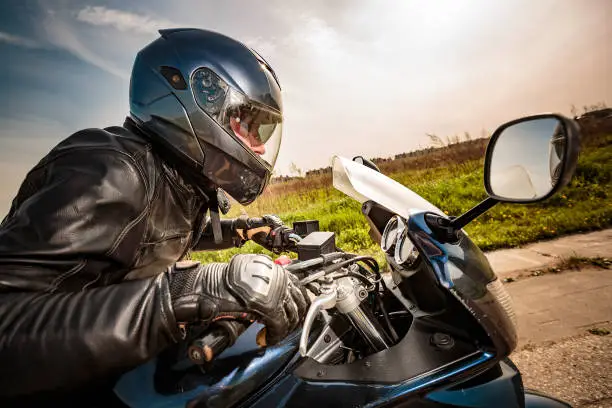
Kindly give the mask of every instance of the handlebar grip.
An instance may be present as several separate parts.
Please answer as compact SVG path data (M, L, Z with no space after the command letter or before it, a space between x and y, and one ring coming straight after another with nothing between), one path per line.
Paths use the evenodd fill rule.
M266 338L267 332L266 327L264 327L257 333L256 338L256 343L259 347L263 347L262 348L267 346L267 342Z
M249 218L245 217L239 217L234 220L234 228L236 229L245 230L267 226L268 226L268 222L264 218L260 217L253 217Z
M263 232L266 236L267 235L270 233L271 229L269 226L264 226L260 227L254 228L247 230L247 236L250 240L256 234Z
M271 228L266 221L262 218L255 217L253 218L237 218L235 221L234 227L240 236L244 239L252 239L253 235L263 232L265 235L270 234Z
M207 330L205 334L192 342L188 350L188 356L195 364L203 364L211 361L229 347L233 345L238 337L246 330L249 325L244 321L223 320L217 322Z
M268 226L268 223L263 219L265 218L256 217L252 217L254 218L249 218L249 223L248 228L253 229L251 228L256 228Z

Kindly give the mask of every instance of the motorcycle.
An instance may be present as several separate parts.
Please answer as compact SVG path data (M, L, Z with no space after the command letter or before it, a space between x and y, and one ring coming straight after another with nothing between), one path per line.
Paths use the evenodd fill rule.
M547 199L569 182L575 170L579 149L580 132L576 122L559 114L542 114L509 121L494 132L487 146L484 168L484 185L489 197L459 217L450 217L425 199L381 173L374 163L360 156L350 160L336 155L332 167L334 187L362 203L362 212L369 225L372 238L381 244L390 271L382 271L374 258L345 252L336 247L334 232L318 231L316 222L297 223L293 228L304 237L297 244L298 257L284 267L299 277L311 295L311 304L301 327L278 344L266 348L261 324L224 321L192 334L151 361L124 375L115 386L115 394L130 407L390 407L569 407L567 403L523 387L520 372L508 357L517 345L517 326L511 299L485 257L462 228L499 202L530 203Z

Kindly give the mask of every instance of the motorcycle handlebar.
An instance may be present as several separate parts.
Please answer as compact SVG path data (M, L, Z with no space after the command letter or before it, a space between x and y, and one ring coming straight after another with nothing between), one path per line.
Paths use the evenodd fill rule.
M234 224L235 229L250 229L264 227L269 225L263 218L258 217L244 218L240 217L235 219Z

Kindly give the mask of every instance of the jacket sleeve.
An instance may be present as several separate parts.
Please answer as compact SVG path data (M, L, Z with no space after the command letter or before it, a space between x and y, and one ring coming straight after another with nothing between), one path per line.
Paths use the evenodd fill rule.
M10 397L58 389L69 390L99 379L121 373L147 361L176 339L178 335L169 298L167 278L163 274L147 280L127 281L115 285L78 292L56 293L0 293L0 395Z
M38 166L27 176L9 214L0 226L0 396L14 396L56 389L70 389L104 377L122 372L148 360L179 337L171 305L167 280L164 274L145 280L125 281L109 278L131 265L142 236L141 221L147 212L148 194L146 181L136 164L120 152L83 150L66 152Z
M234 226L234 219L220 219L222 236L222 242L217 245L214 241L214 236L212 228L212 224L210 218L207 217L201 237L192 250L195 251L219 250L237 247L240 247L244 244L245 240L238 235Z

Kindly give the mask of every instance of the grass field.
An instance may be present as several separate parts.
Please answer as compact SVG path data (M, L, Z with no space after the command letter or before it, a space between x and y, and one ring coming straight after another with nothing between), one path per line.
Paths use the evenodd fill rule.
M484 250L508 247L575 232L606 228L612 225L612 135L602 135L588 140L581 153L575 176L570 184L550 199L542 203L525 205L500 204L471 223L465 229L475 242ZM346 251L372 254L382 261L382 255L376 244L371 241L366 222L360 211L360 204L332 188L330 174L322 174L303 180L295 180L274 185L254 204L246 208L250 216L276 212L289 226L295 220L319 219L321 230L335 231L337 245ZM482 158L485 144L472 141L469 148L463 153L459 150L462 146L433 152L439 156L447 153L453 160L436 160L434 167L415 165L427 161L427 156L403 159L392 165L381 166L384 173L419 194L450 215L459 215L487 197L483 185ZM193 258L208 262L215 261L226 261L234 254L240 252L268 253L253 243L247 243L243 248L207 253L203 252L191 254ZM228 215L234 216L239 215L240 209L236 205Z

